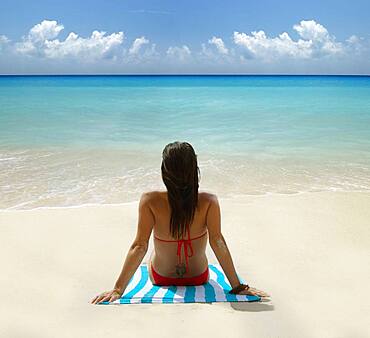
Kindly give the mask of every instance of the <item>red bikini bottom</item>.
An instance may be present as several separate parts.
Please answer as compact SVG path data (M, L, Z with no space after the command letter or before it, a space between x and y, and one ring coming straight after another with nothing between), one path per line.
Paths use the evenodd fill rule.
M201 274L197 276L189 277L178 278L166 277L159 274L155 271L151 263L150 265L155 286L156 285L168 286L175 285L181 286L182 285L198 285L205 284L208 280L209 270L208 265L206 270Z

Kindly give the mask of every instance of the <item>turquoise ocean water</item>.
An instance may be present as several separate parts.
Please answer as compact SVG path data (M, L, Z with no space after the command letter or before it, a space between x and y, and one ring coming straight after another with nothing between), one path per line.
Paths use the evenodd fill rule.
M222 197L233 197L241 195L276 193L291 194L312 191L336 190L341 191L370 191L370 77L344 76L0 76L0 209L17 208L26 209L44 206L68 206L92 203L119 203L137 200L144 190L165 189L160 176L161 151L167 143L177 140L190 142L197 152L201 175L200 190L208 190Z

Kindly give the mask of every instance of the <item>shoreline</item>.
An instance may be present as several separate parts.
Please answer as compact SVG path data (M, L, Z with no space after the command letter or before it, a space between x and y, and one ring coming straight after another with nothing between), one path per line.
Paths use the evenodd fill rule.
M353 194L351 193L359 194L363 193L366 194L370 194L370 190L348 190L350 191L342 190L329 189L327 190L310 191L288 192L281 193L275 192L256 193L254 194L250 193L241 195L242 194L237 194L233 196L227 197L220 197L217 192L214 192L208 189L206 192L215 193L220 201L229 201L234 200L237 202L243 202L248 201L252 198L262 198L270 196L298 196L308 194L317 194L334 193ZM102 207L121 207L139 204L139 199L136 199L136 200L124 202L114 203L87 203L75 205L57 206L41 206L27 209L17 208L18 205L7 208L0 208L0 213L17 212L28 212L42 210L49 210L70 209ZM27 202L24 204L30 203L34 203L32 202ZM206 191L199 191L204 192Z

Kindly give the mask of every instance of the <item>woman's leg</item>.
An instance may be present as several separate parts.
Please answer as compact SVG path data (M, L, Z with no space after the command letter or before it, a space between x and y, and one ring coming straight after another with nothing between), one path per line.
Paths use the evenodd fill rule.
M149 260L147 264L148 268L149 277L153 285L155 284L155 280L153 276L152 269L152 259L154 254L154 250L153 250L150 256Z

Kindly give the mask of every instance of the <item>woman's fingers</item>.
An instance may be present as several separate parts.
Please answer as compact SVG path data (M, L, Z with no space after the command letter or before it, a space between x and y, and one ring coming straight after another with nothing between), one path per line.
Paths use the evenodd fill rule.
M255 292L254 294L261 297L268 297L268 295L262 292Z
M262 297L267 297L267 295L265 293L257 291L256 291L252 293L254 294L253 295L259 296Z
M106 301L111 302L112 302L121 297L121 293L120 295L116 290L114 290L110 291L104 292L94 298L91 302L93 304L95 304Z
M269 297L271 296L267 293L263 291L259 290L256 291L260 294L258 295L261 295L263 297Z
M121 298L121 294L115 290L116 291L113 291L111 300L112 302L120 298Z
M102 295L97 295L94 300L93 303L93 304L97 304L100 300L102 297Z
M109 294L106 292L105 292L101 293L102 294L96 296L92 302L94 304L96 304L102 301L102 299L103 299Z
M109 302L112 302L118 299L120 297L116 294L115 294L111 296L109 300Z
M95 301L99 296L95 296L91 301L92 305Z
M95 302L95 304L100 303L105 296L101 295L100 295Z
M100 302L108 301L110 299L111 295L112 294L110 294L106 295L106 296L102 298Z
M251 289L247 290L251 292L255 295L263 297L269 297L269 295L263 291L253 288L249 288Z
M249 287L248 289L242 290L239 294L249 295L263 297L271 297L266 292L259 290L253 287Z

